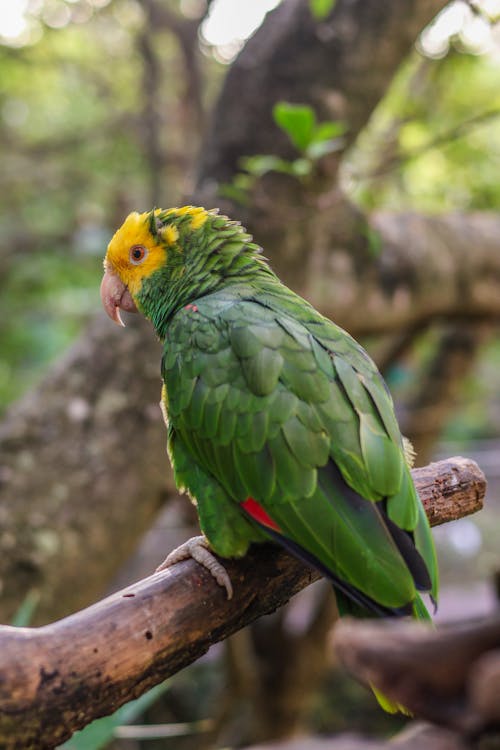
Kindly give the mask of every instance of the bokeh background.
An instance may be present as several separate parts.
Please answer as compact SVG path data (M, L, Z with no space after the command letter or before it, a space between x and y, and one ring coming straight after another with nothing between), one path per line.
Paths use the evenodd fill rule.
M429 233L429 252L437 264L450 262L450 246L462 242L466 248L456 261L463 276L472 273L467 260L482 252L491 277L499 273L500 185L500 1L478 0L434 3L437 16L421 28L384 82L376 107L362 127L352 128L332 86L317 119L339 125L331 147L312 156L295 148L271 116L263 124L265 146L248 151L233 136L233 163L206 193L215 134L211 123L224 121L224 81L243 53L259 68L267 23L276 33L288 23L285 6L303 7L323 35L350 33L347 24L335 26L335 14L350 13L345 2L278 0L0 0L0 388L0 441L0 545L4 561L2 589L4 622L21 613L33 622L51 620L151 570L171 547L191 532L196 521L186 503L175 498L168 480L156 400L158 356L151 331L133 322L113 349L106 322L98 316L102 258L111 235L129 211L174 205L205 195L248 223L270 260L287 273L287 258L262 216L268 210L285 231L302 199L314 211L336 210L339 193L358 216L447 217L447 231ZM500 345L496 336L496 308L479 316L464 314L431 315L402 329L374 330L359 323L363 310L341 319L384 367L404 427L416 443L421 462L458 453L476 459L487 475L490 487L485 511L436 530L444 579L440 619L464 619L495 608L499 558ZM324 622L320 638L325 638L333 615L321 585L299 597L289 610L256 627L260 636L240 634L167 685L146 716L150 722L186 724L173 739L140 740L129 728L95 729L97 739L82 739L79 748L104 746L114 732L114 748L224 747L265 738L266 727L257 728L251 697L243 686L248 662L254 660L254 680L263 679L255 642L297 634L296 650L315 637L311 622ZM343 680L329 663L305 685L300 709L293 703L297 727L286 712L281 725L327 733L355 725L361 729L391 731L361 688ZM143 457L151 483L131 469L123 479L134 514L110 505L109 516L97 510L124 462L130 463L131 447L135 463ZM59 578L62 563L77 572L87 551L81 537L90 532L96 550L107 549L113 524L120 539L105 565L97 553L89 566L89 584ZM376 223L356 228L365 243L364 263L382 263L389 257L384 233ZM295 96L276 64L275 100L312 105ZM384 31L373 22L374 70L387 51ZM363 59L363 39L352 35L350 60ZM278 207L271 206L266 181L285 196ZM407 257L420 225L407 222ZM309 232L300 252L314 256L315 233ZM259 93L240 89L242 112ZM114 723L135 722L140 706ZM310 49L294 49L305 69ZM64 440L75 448L69 461L61 453ZM143 448L150 438L158 443L157 454ZM98 428L109 443L92 443ZM304 72L314 90L315 69ZM41 445L52 445L52 454L39 453ZM125 369L116 383L112 377L122 364Z

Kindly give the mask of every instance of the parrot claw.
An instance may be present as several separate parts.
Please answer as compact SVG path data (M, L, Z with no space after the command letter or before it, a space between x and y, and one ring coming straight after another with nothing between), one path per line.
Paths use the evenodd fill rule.
M155 571L157 572L163 570L181 561L191 558L208 570L215 579L218 584L226 590L228 601L233 597L233 589L231 581L227 572L223 566L217 559L210 550L209 543L205 536L197 536L190 539L172 551Z

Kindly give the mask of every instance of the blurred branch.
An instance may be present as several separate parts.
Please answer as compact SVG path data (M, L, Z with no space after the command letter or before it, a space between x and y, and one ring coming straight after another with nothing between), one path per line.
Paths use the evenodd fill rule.
M207 571L191 560L145 579L84 610L41 629L0 627L0 746L6 750L23 747L51 748L97 717L110 712L198 658L213 644L286 603L291 596L319 576L273 545L263 545L254 549L241 561L223 561L235 585L235 596L230 602ZM412 472L432 523L441 522L480 509L485 490L485 478L475 463L466 459L455 458Z
M392 213L380 211L371 217L371 226L380 239L382 250L376 258L350 257L348 253L326 249L316 268L318 278L311 278L308 290L324 313L359 336L373 333L398 332L413 328L420 329L439 318L463 322L467 320L494 322L500 320L500 292L498 280L500 276L499 233L500 223L496 214L484 212L427 216L411 212ZM331 240L334 230L332 226L327 239Z
M336 652L342 663L359 679L367 684L373 684L391 699L405 706L417 716L468 734L477 734L500 722L500 614L480 621L447 626L434 631L418 623L398 622L354 622L348 619L340 622L334 634Z
M493 119L500 117L500 109L496 108L475 115L465 120L440 134L426 143L410 151L404 152L399 151L386 159L370 172L363 173L357 172L353 174L354 179L364 181L375 180L399 169L404 165L424 155L434 149L449 145L455 141L467 136L473 128L477 127L486 123Z

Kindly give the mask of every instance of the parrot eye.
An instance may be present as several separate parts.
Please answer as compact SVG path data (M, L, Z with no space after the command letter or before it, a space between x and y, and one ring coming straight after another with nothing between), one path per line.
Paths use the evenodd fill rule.
M130 248L129 255L129 259L132 264L137 265L141 263L147 256L148 252L144 246L140 245L135 245Z

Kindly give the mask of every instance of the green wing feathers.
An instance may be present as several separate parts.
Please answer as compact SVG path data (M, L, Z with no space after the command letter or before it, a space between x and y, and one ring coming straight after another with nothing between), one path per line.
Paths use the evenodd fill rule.
M201 524L214 549L227 556L243 554L251 541L261 540L263 531L329 575L340 592L339 603L348 602L356 609L384 614L413 613L419 619L428 615L417 591L437 596L437 565L428 523L410 475L390 395L375 367L361 347L349 336L277 282L266 290L236 287L204 297L174 315L166 337L162 369L168 395L170 453L180 481L197 500ZM252 497L262 510L262 519L250 518L242 503Z

